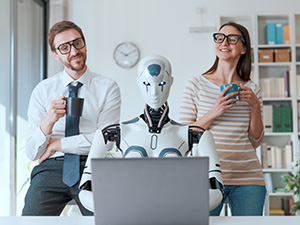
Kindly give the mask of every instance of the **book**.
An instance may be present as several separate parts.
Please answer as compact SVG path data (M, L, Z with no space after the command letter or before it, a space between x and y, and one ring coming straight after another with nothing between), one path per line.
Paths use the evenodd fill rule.
M270 93L271 87L270 81L271 82L270 78L261 78L259 81L260 89L261 87L262 97L265 98L271 97ZM300 75L299 76L300 78Z
M296 77L296 86L299 87L300 87L300 74L297 74ZM300 97L300 88L297 88L297 97Z
M277 208L270 208L270 211L269 212L270 216L284 216L285 215L285 211L281 209Z
M289 169L293 169L293 155L292 144L290 140L283 148L276 146L269 145L265 142L264 141L261 145L261 160L262 168L266 169L270 168L277 169L285 168Z
M288 71L284 71L284 97L290 97L290 82L289 75L289 71L287 70Z
M275 44L283 44L283 24L281 23L276 23L275 28L276 26L275 31L276 29L275 40Z
M267 44L270 45L274 45L276 42L276 24L274 23L267 23L266 28Z
M264 141L261 145L261 160L262 168L269 168L268 166L268 162L267 143L265 142Z
M281 131L284 132L291 132L293 131L292 124L292 107L289 105L283 105L280 107L281 115Z
M274 151L275 157L274 156L275 160L275 168L280 169L282 169L283 168L282 163L282 148L281 148L277 146L275 146L275 151L274 149L275 153Z
M292 144L290 143L286 145L285 146L285 161L286 167L284 168L291 169L293 168L293 155Z
M271 105L263 105L263 118L264 128L265 132L273 132L273 106Z
M276 94L277 95L273 97L277 97L284 98L285 96L285 82L284 77L278 77L280 78L275 78L276 80L278 89L277 90L279 91L275 92Z
M273 169L277 168L276 159L277 146L271 146L271 168Z
M273 105L273 110L272 108L273 112L272 110L273 114L272 112L273 118L272 118L273 120L273 132L282 132L281 112L281 106L279 105Z
M281 209L284 210L285 213L283 214L288 215L290 214L289 199L288 197L284 197L282 198L281 199Z
M286 161L286 148L281 148L281 158L282 168L287 168Z
M264 179L266 184L266 188L268 193L273 193L273 186L271 173L264 173Z
M267 148L267 168L272 168L272 146L268 145Z
M284 210L275 208L276 209L270 209L269 215L272 216L285 216L285 214Z
M278 188L274 188L273 192L274 190L274 193L287 193L286 189L283 187L276 187Z
M283 44L288 44L292 43L290 41L290 26L288 25L283 25Z
M298 108L297 112L298 110L298 128L300 131L300 104L298 101L297 107L298 105L297 109ZM300 88L299 87L299 89L300 89Z
M279 85L279 81L278 83L277 78L273 77L268 78L270 79L270 97L278 97L279 93L278 95Z
M267 87L266 86L266 90L268 90L268 97L277 97L284 98L285 96L285 82L284 77L268 77L270 78L265 78L266 80L264 81L266 85L270 85Z

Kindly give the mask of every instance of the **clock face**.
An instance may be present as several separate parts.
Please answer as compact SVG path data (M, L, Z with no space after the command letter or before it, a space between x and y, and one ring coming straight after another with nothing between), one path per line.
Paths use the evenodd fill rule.
M140 57L140 53L138 48L137 47L137 46L130 42L122 42L124 43L120 43L115 49L113 54L115 62L120 66L124 68L131 68L136 65Z

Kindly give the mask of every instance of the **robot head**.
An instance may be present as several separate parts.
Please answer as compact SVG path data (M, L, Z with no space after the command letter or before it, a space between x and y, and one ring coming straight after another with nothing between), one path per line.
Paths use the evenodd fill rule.
M164 57L157 55L153 55L145 57L141 60L138 66L138 72L137 83L139 87L142 94L144 100L147 105L156 110L158 109L167 101L173 80L170 62Z

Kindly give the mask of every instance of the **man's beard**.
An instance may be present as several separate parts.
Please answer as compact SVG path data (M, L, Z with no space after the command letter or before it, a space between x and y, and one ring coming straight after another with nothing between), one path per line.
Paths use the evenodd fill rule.
M86 55L82 53L78 53L78 54L72 57L72 58L71 57L69 61L65 62L62 63L68 68L74 71L78 71L76 72L83 70L85 68L86 60ZM74 67L71 62L72 59L73 58L78 56L82 56L83 58L83 62L81 66L82 67L76 68Z

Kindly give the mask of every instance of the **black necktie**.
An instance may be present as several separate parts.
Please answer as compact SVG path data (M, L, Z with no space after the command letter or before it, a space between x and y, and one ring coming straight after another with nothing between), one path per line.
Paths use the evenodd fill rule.
M76 154L72 154L66 153L64 156L63 173L63 177L62 179L64 183L70 187L71 187L79 181L80 175L80 156ZM80 134L79 133L79 121L80 117L70 116L66 116L65 137L67 137ZM72 86L70 83L68 86L69 93L69 97L76 98L77 98L78 90L83 84L79 82L78 82L77 86Z

